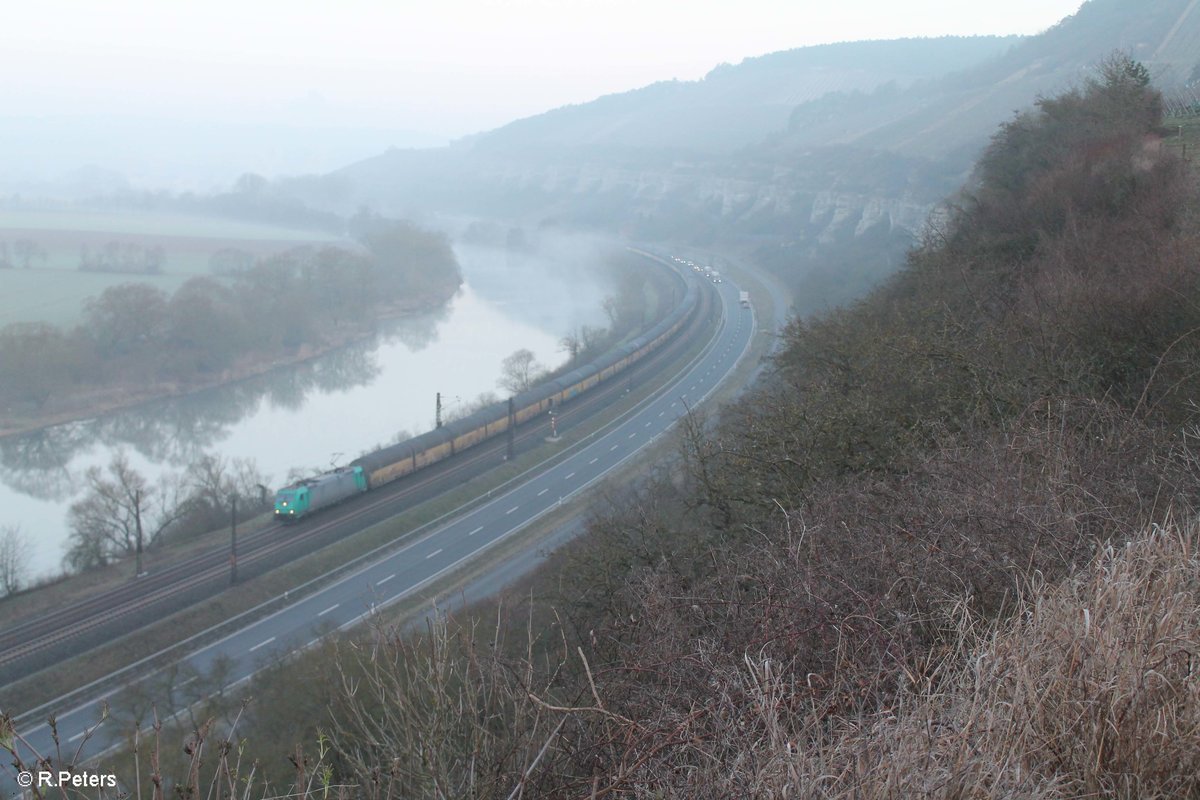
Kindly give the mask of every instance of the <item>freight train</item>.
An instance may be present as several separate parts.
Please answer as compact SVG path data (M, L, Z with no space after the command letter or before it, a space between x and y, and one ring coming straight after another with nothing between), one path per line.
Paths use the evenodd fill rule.
M681 277L686 287L683 301L659 323L635 339L592 362L513 397L511 402L500 402L403 442L365 454L344 467L280 489L275 498L275 517L286 522L302 518L308 514L403 477L501 434L515 426L548 412L602 382L609 380L638 362L670 340L689 320L701 303L700 289L690 277Z

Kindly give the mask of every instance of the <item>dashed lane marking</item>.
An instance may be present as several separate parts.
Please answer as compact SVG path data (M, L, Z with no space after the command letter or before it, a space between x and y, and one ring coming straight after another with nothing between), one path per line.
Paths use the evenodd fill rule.
M443 548L440 548L430 553L426 557L426 561L434 557L443 552Z
M250 648L249 647L249 652L253 652L275 641L276 637L273 636Z
M318 613L318 617L324 616L326 614L331 612L339 607L341 603L337 603L325 609Z
M549 488L545 488L543 489L537 493L538 498L539 497L547 493Z
M483 526L479 526L471 531L466 535L471 536L472 536L479 532L483 530Z
M393 573L380 580L376 584L376 586L380 586L387 582L391 580L395 577L395 574Z

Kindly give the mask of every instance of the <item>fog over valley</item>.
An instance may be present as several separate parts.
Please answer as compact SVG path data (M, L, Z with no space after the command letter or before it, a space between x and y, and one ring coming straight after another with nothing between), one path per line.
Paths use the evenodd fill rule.
M0 427L0 800L190 798L388 800L395 798L1200 798L1200 420L1200 0L851 0L838 4L808 0L503 0L161 3L48 0L0 6Z

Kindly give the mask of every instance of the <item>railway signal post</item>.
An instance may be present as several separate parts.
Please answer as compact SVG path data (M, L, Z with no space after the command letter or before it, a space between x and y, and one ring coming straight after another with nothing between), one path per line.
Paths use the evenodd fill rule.
M514 404L514 400L511 396L508 400L507 454L506 458L510 460L514 457L515 443L515 435L516 417Z
M230 585L236 584L237 580L237 518L236 514L237 510L237 496L235 493L231 499L231 544L230 567Z

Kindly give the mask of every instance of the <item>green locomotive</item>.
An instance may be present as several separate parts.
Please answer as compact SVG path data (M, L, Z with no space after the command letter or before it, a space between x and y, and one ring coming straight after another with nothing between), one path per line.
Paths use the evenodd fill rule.
M334 470L310 479L305 480L279 490L275 498L275 517L284 521L291 521L302 517L311 512L333 505L359 493L366 492L368 488L366 475L359 465Z

